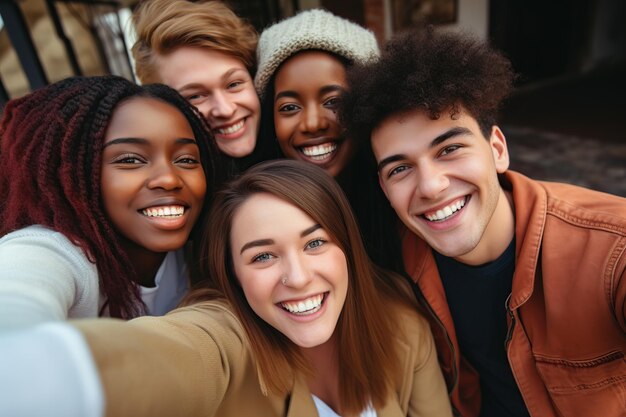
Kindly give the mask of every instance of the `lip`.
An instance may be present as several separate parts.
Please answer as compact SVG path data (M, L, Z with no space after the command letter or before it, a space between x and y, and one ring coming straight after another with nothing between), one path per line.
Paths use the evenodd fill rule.
M185 227L188 221L190 214L190 205L182 200L176 199L157 199L146 205L137 211L141 219L157 229L165 231L171 231L178 230ZM142 213L143 210L162 206L182 206L184 210L183 214L179 216L170 218L162 217L151 217L147 216Z
M137 211L141 214L142 210L154 207L162 206L179 205L184 207L186 212L189 207L191 207L189 203L183 200L176 198L161 198L150 201L146 204L141 206Z
M337 156L341 148L343 141L337 138L323 137L325 138L319 138L308 140L303 145L294 146L298 152L299 156L304 160L311 163L319 165L327 165ZM327 145L336 147L333 150L326 154L321 158L318 156L305 155L303 148L325 145Z
M283 314L291 320L299 322L308 322L313 321L323 315L327 307L327 302L330 294L330 290L325 292L319 292L315 294L295 299L284 300L275 304L277 308L281 310ZM323 298L319 310L311 314L305 315L298 315L290 312L281 306L281 303L290 302L295 302L308 299L315 296L322 294Z
M467 207L469 206L472 197L471 193L467 195L453 198L444 203L434 206L413 216L432 230L446 230L458 225L463 217ZM457 201L462 198L465 198L465 203L463 207L455 212L444 220L432 221L425 218L424 213L431 213L441 209Z
M250 117L246 116L240 118L235 121L229 123L225 123L211 128L213 135L217 138L231 140L237 139L241 137L248 131L249 127L249 123ZM218 132L218 130L225 129L229 128L238 124L243 123L242 127L238 130L232 133L226 133Z

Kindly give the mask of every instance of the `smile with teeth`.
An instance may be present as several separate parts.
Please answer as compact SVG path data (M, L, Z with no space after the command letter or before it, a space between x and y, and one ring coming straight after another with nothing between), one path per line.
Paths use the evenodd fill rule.
M300 150L303 154L313 160L320 161L329 158L332 154L338 147L336 143L332 142L328 142L323 144L312 146L301 147Z
M466 196L434 212L423 213L423 217L430 221L440 221L445 220L451 216L456 212L463 208L466 203Z
M297 302L283 302L279 303L280 307L289 312L296 315L308 315L312 314L316 312L321 308L323 301L325 297L325 293L323 294L319 294Z
M171 205L169 206L165 206L151 207L141 210L142 214L148 217L173 218L181 217L184 213L185 209L182 205Z
M218 128L214 129L215 132L219 134L226 135L235 133L242 129L244 125L245 121L245 119L243 119L238 122L228 127L222 128Z

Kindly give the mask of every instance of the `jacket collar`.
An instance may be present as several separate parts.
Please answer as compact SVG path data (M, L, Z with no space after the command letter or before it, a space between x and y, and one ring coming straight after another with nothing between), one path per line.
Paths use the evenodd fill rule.
M516 249L516 263L512 286L512 293L509 305L510 309L516 309L528 300L533 292L535 277L540 256L541 243L546 221L548 200L546 191L539 183L513 171L507 171L504 175L503 188L508 191L512 191L514 205L515 219Z

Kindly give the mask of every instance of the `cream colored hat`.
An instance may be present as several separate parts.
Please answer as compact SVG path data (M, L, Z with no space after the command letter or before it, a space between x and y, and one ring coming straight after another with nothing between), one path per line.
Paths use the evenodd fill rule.
M300 51L312 49L331 52L356 63L364 63L376 59L379 55L379 50L376 39L372 32L348 20L338 17L327 11L318 9L304 11L267 28L261 34L257 48L258 69L255 78L255 84L258 94L263 97L270 79L281 63L291 56Z

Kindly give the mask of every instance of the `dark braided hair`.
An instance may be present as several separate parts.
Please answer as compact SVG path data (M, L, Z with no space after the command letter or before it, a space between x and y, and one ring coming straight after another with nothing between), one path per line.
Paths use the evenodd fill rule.
M141 314L144 308L136 281L136 272L132 262L121 245L121 237L106 214L101 198L101 157L105 133L117 105L132 97L149 97L171 104L183 114L192 128L198 144L207 184L204 207L208 208L215 189L221 181L222 170L219 164L217 147L203 119L192 106L174 90L163 85L138 86L123 78L115 76L72 77L50 85L6 104L0 124L0 221L0 236L30 225L42 225L64 234L71 241L82 248L98 269L101 292L107 298L110 316L128 319ZM198 236L201 217L197 222L191 237Z

